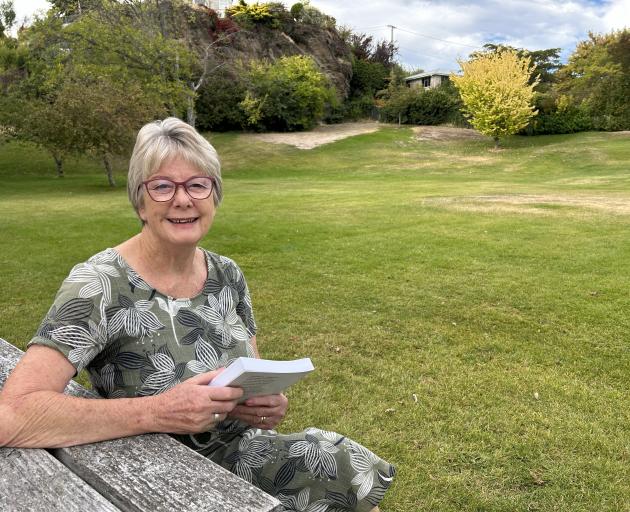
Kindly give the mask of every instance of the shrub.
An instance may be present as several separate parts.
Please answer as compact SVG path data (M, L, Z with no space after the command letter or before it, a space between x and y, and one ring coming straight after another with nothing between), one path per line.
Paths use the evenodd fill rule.
M308 1L306 0L302 4L302 8L300 20L305 23L328 29L334 29L336 26L336 21L334 17L325 14L318 9L310 5Z
M249 5L243 0L242 0L237 4L226 8L225 12L226 16L236 21L240 26L249 27L259 24L265 24L272 25L275 19L274 13L272 12L270 4L266 3L262 4L256 3Z
M567 96L561 96L557 99L551 96L541 97L537 102L539 110L539 114L531 120L529 124L523 133L529 135L560 134L573 133L593 129L593 124L588 109L581 105L575 104L571 98Z
M399 122L405 124L436 125L459 120L456 124L461 124L460 102L456 92L449 84L440 87L426 90L412 89L405 86L400 86L389 91L389 97L385 98L381 111L381 120L388 122Z
M304 6L302 3L298 2L291 6L290 11L291 14L296 21L300 21L303 15L304 10Z
M242 129L246 124L246 116L240 104L245 97L246 89L244 84L237 75L232 75L220 70L208 77L197 98L195 107L197 114L196 124L198 128L203 130L224 131Z
M365 95L347 99L342 103L330 106L327 110L324 119L325 123L338 123L349 120L356 120L374 117L378 114L374 98L369 93Z
M454 106L454 99L445 89L439 88L435 88L424 91L416 96L409 106L409 116L411 124L432 125L437 125L446 122L448 117Z
M372 96L385 87L389 72L384 65L378 62L372 62L356 58L352 59L352 77L350 81L350 96L355 97L360 97L368 94Z
M319 71L313 59L307 56L292 56L281 58L273 64L266 62L252 62L246 72L247 90L245 97L240 104L246 115L248 125L259 130L293 131L312 128L323 116L325 104L334 102L336 96L326 77Z

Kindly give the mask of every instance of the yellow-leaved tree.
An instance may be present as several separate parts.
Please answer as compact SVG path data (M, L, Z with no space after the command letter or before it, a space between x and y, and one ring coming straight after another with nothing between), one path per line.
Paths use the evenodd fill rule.
M533 104L534 88L538 82L538 78L530 84L530 77L533 70L529 57L519 57L514 51L506 50L501 52L478 55L468 61L458 61L463 75L452 75L451 79L459 91L464 107L464 113L469 119L474 128L483 134L492 137L497 148L500 138L517 133L528 124L530 118L537 114Z

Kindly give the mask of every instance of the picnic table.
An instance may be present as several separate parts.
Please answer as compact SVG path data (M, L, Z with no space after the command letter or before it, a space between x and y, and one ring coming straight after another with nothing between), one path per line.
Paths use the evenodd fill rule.
M0 508L3 512L40 511L119 511L148 512L174 511L233 512L279 512L283 509L279 501L190 449L166 434L148 434L66 448L48 450L0 447ZM0 390L23 352L0 337ZM101 398L72 381L64 391L68 394L94 399Z

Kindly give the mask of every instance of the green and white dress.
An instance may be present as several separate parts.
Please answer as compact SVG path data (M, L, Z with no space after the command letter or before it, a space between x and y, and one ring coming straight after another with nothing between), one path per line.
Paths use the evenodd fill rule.
M173 299L150 287L123 259L114 249L107 249L73 268L61 287L52 306L30 344L50 346L62 352L78 372L86 368L95 390L106 398L149 396L162 393L190 377L224 366L239 356L255 356L250 340L257 333L249 291L241 269L230 259L204 250L208 269L208 277L201 294L191 299ZM367 511L378 505L394 476L396 469L364 447L337 433L310 428L300 433L286 434L254 428L236 420L228 419L206 433L175 437L193 449L279 499L287 511L314 512L358 510Z

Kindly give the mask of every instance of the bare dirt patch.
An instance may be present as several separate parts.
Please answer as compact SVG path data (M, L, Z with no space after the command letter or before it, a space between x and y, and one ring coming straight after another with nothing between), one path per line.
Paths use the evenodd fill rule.
M459 140L490 140L473 129L460 128L444 126L417 126L412 129L414 133L415 139L420 140L442 141Z
M278 133L249 134L245 136L255 141L269 142L275 144L284 144L291 145L299 149L312 149L318 146L329 143L349 137L377 131L382 125L375 121L363 121L330 125L321 125L307 132ZM443 126L417 126L412 128L414 135L413 140L447 141L452 140L489 140L472 129L467 129Z
M549 194L551 195L501 195L427 198L422 203L429 205L433 205L460 210L487 212L523 213L534 215L550 215L556 212L548 207L559 206L592 209L622 215L630 215L630 198L614 198L603 196L566 196Z
M366 121L367 122L358 122L319 126L310 131L304 132L252 134L248 136L255 140L277 144L285 144L292 145L300 149L312 149L318 146L349 137L377 131L379 128L379 123Z

